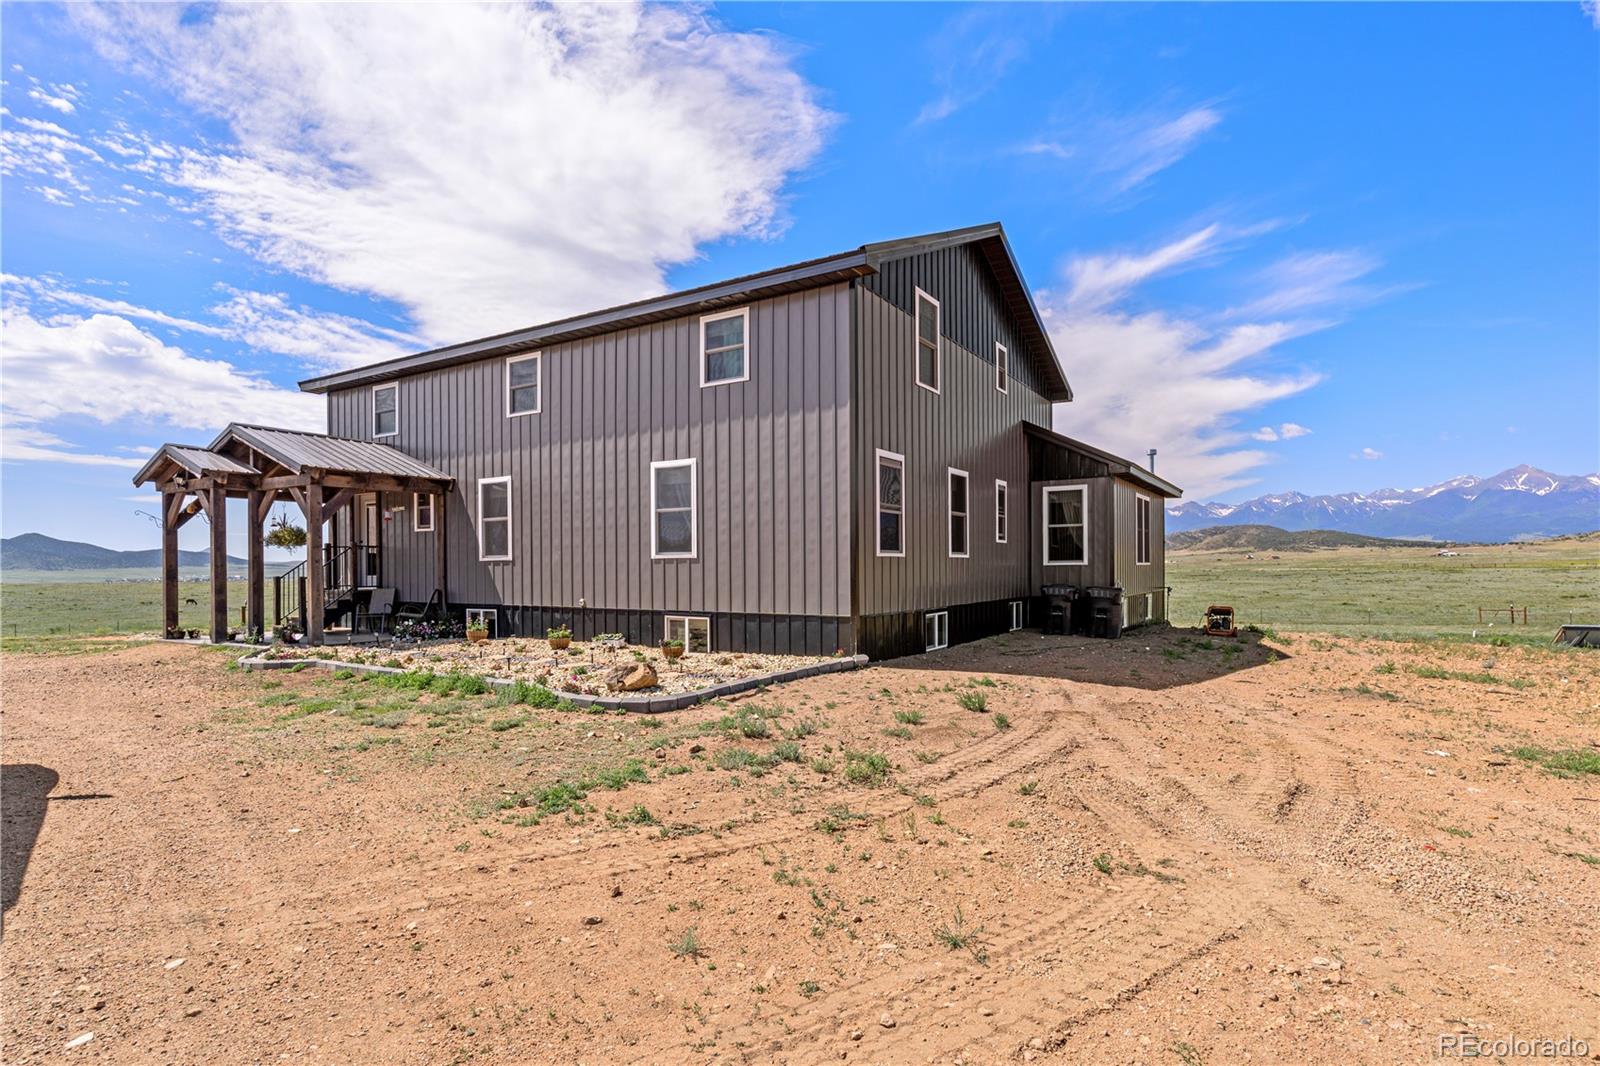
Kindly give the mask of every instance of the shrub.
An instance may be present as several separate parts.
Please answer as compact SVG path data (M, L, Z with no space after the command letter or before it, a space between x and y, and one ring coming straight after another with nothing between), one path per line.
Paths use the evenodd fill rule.
M693 926L682 933L678 939L670 943L669 946L675 956L681 958L699 958L703 953L703 949L698 939L696 930Z
M852 784L878 787L884 783L890 771L890 762L884 754L873 752L847 752L844 770L845 779Z
M960 694L957 699L958 704L964 709L973 712L980 713L988 711L987 696L983 692L969 691Z
M803 760L803 755L799 744L791 741L785 741L775 745L772 750L772 754L777 760L785 762L798 763Z
M925 719L922 712L913 710L896 710L894 714L895 721L903 725L920 725L924 723Z

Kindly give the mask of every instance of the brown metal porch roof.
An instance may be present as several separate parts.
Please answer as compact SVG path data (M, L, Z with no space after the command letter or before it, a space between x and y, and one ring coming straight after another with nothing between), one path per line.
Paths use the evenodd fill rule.
M208 446L164 444L132 479L136 486L152 482L163 463L175 464L194 477L237 474L245 478L258 477L265 472L259 466L275 465L296 474L315 472L452 482L452 476L387 444L278 428L232 423ZM232 446L236 452L240 447L268 462L253 465L223 450Z

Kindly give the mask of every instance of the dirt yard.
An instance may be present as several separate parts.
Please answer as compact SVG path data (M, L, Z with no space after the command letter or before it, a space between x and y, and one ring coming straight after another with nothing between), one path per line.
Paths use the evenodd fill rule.
M1018 633L932 655L786 685L739 702L648 719L513 706L497 696L422 690L322 671L242 673L219 651L154 644L102 654L5 656L3 1058L7 1062L850 1062L1388 1063L1432 1058L1441 1036L1600 1039L1600 653L1308 637L1212 643L1172 630L1107 643Z

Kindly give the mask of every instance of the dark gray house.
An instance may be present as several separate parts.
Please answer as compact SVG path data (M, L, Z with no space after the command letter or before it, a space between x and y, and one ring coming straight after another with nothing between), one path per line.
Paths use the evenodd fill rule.
M366 587L394 588L405 602L442 595L454 613L486 618L501 636L568 623L579 637L615 630L645 644L676 635L694 648L826 653L841 649L882 659L1028 625L1041 584L1121 585L1130 622L1166 618L1162 503L1180 490L1130 462L1050 431L1052 406L1073 396L1001 227L995 224L896 241L309 380L301 388L328 396L328 436L232 426L207 448L164 447L135 481L160 485L180 519L188 493L235 495L295 499L327 533L307 556L325 560L298 609L312 637Z

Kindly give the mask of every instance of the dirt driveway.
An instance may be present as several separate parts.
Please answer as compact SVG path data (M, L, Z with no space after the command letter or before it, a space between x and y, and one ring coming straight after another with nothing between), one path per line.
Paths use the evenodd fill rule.
M237 672L220 652L155 645L73 656L13 655L3 659L5 929L1 947L4 1060L432 1062L1396 1062L1431 1058L1442 1036L1582 1038L1600 1052L1600 772L1600 654L1308 637L1211 643L1174 630L1103 643L1022 633L652 720L503 704L494 697L329 675Z

